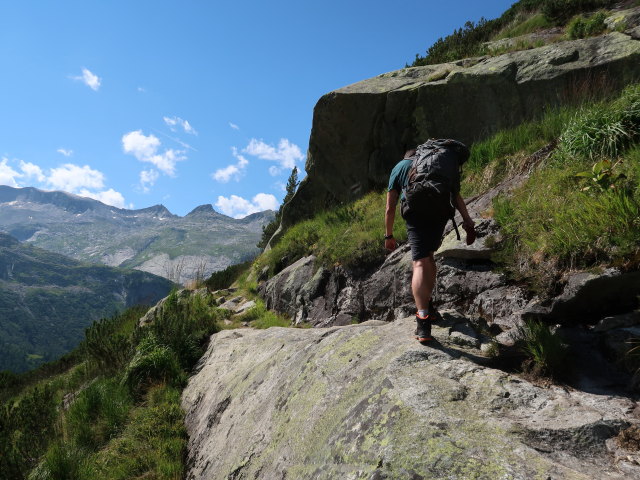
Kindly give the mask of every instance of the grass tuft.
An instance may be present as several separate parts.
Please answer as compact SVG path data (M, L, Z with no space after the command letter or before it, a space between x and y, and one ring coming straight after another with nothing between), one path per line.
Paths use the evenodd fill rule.
M533 362L534 366L531 373L541 376L547 376L558 379L567 373L566 369L567 349L558 334L554 332L546 325L537 321L526 321L524 326L520 327L520 335L522 338L522 349L524 353L528 355Z

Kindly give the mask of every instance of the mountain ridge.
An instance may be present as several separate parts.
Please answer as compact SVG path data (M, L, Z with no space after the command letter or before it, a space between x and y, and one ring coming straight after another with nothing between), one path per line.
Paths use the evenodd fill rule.
M47 192L31 187L19 188L0 186L0 229L22 241L83 261L139 269L182 283L201 277L256 256L260 252L256 246L261 236L263 225L269 223L275 214L271 211L254 213L241 219L234 219L214 210L211 204L200 205L184 216L174 215L163 205L156 205L136 210L130 210L109 206L99 201L62 192Z

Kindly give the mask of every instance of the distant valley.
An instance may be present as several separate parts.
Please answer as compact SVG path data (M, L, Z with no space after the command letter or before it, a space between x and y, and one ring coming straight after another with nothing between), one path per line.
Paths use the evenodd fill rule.
M163 278L144 272L88 264L20 242L11 236L0 233L0 370L25 371L47 361L53 360L73 349L83 337L84 331L93 321L110 316L128 307L140 304L152 305L168 294L172 286L171 282Z
M82 261L126 268L133 268L161 276L178 283L184 283L199 277L205 277L216 271L251 258L260 252L256 246L262 234L262 227L274 218L274 212L268 211L253 214L238 220L216 212L211 205L201 205L183 217L172 214L162 205L136 210L119 209L91 199L61 192L48 192L32 188L15 188L0 185L0 229L23 242Z

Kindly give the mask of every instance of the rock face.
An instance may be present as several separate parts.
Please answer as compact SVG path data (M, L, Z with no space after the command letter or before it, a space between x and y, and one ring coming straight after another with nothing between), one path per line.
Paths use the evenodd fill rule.
M342 88L322 96L315 107L306 168L308 174L290 203L283 210L283 224L287 225L316 211L333 201L351 200L374 188L380 188L386 184L389 173L406 149L431 137L459 139L469 144L498 130L514 126L542 112L547 105L557 105L570 102L586 90L616 89L640 78L640 43L636 26L640 20L638 16L627 14L624 18L627 33L614 32L597 38L561 42L534 49L510 53L499 56L467 59L447 64L408 68L388 73Z
M470 479L591 479L638 478L640 467L631 463L611 438L638 420L636 402L622 397L591 394L557 387L543 388L485 365L487 360L476 347L480 340L471 329L454 323L433 329L437 342L425 348L411 339L415 325L410 317L390 323L373 321L358 325L312 329L227 330L212 336L208 350L182 396L189 438L188 479L371 479ZM607 445L616 450L617 464L608 456Z

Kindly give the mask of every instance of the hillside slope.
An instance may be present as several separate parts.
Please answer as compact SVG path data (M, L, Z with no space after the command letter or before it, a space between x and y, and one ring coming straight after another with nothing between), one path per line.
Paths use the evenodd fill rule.
M165 277L173 281L184 282L198 277L204 278L215 271L251 258L259 252L256 246L262 234L262 226L272 220L274 213L269 211L254 214L237 220L215 212L211 205L201 205L183 217L173 215L162 205L136 210L119 209L91 199L60 192L46 192L31 188L14 188L0 185L0 229L33 245L83 261L137 269Z
M22 244L9 235L0 233L0 370L24 371L53 360L73 349L83 337L84 331L93 321L110 316L124 308L139 304L153 305L167 294L172 286L171 282L163 278L144 272L119 269L83 263L33 246Z

